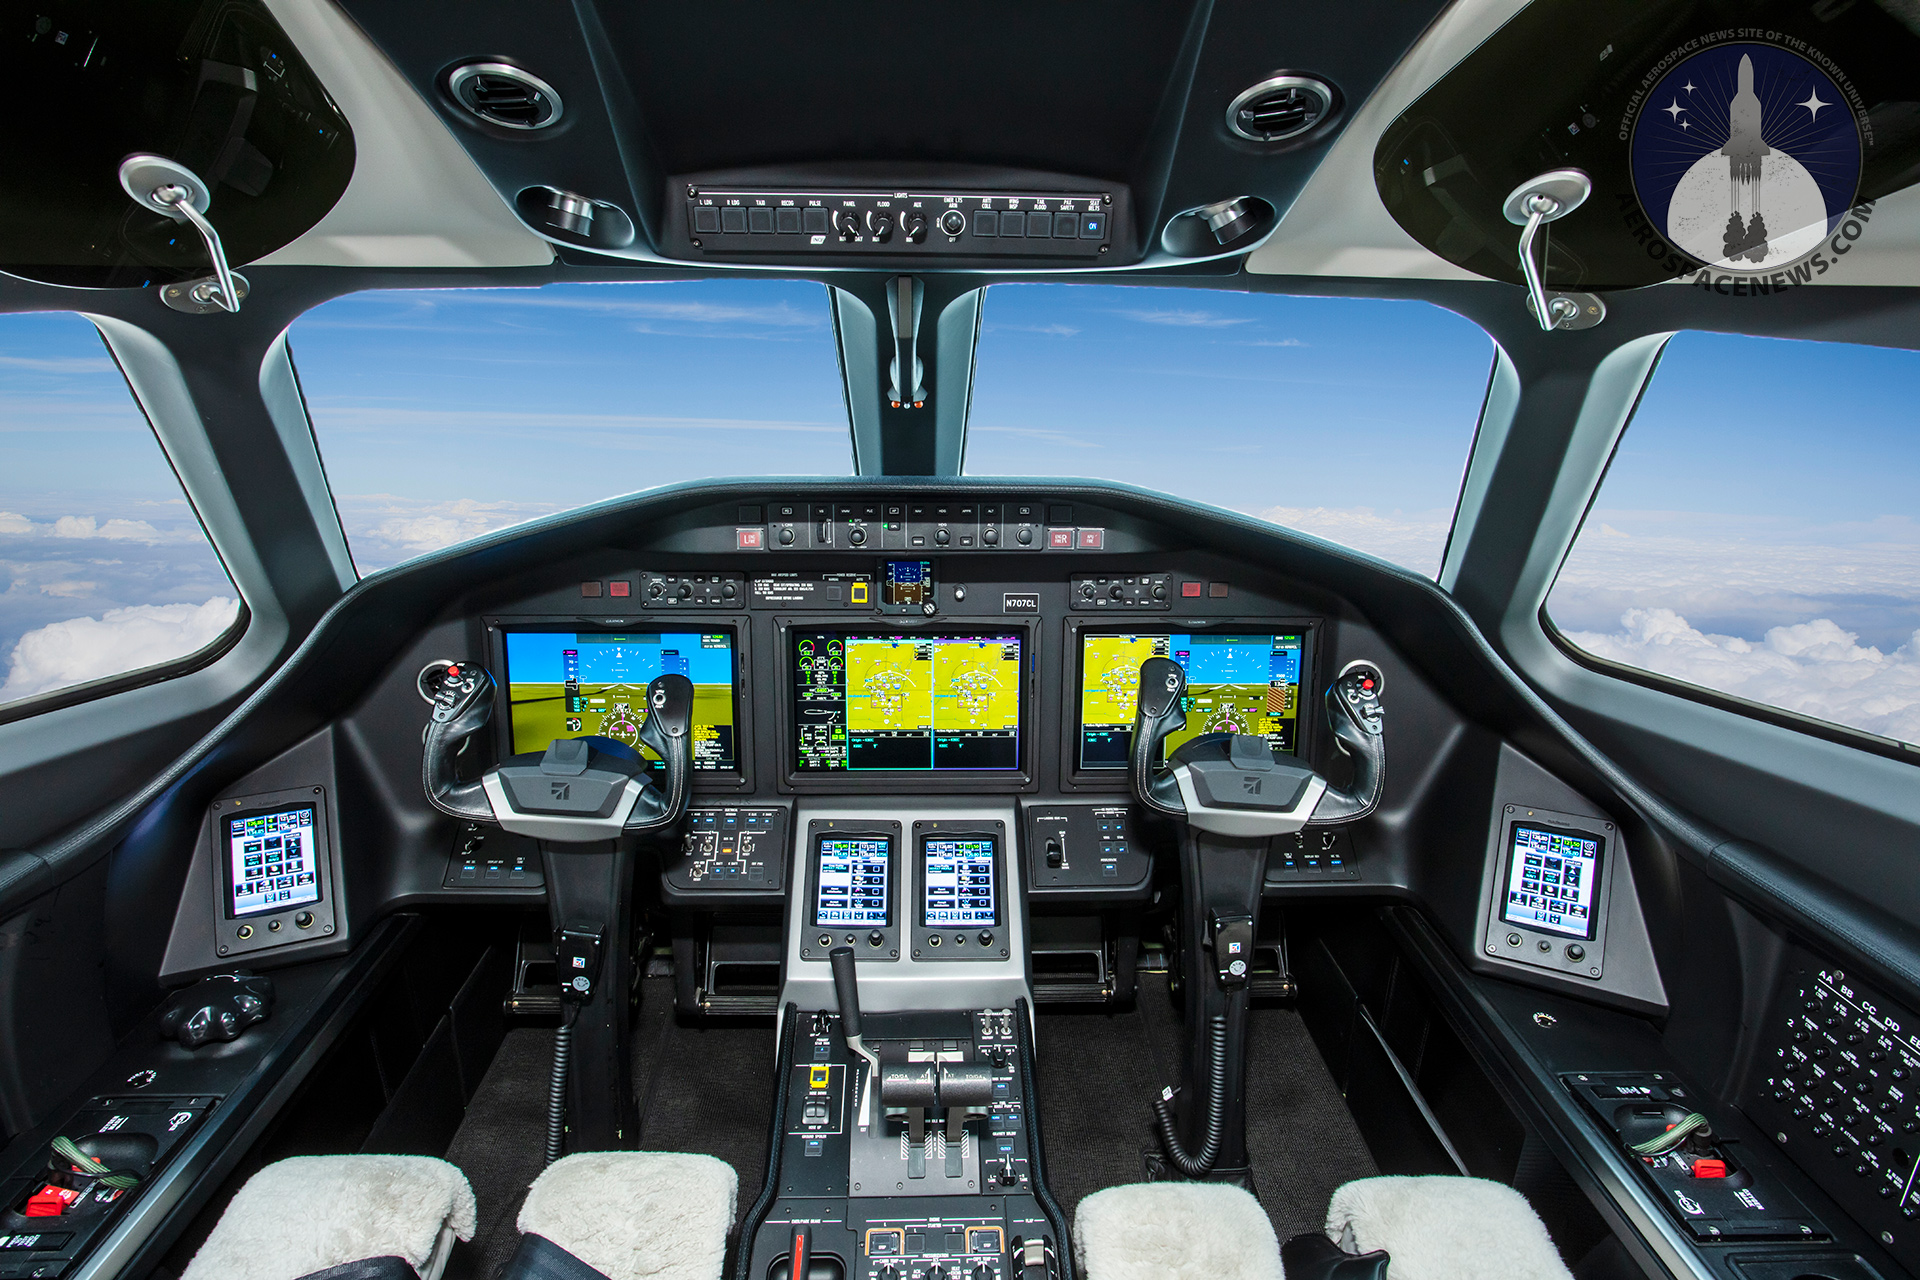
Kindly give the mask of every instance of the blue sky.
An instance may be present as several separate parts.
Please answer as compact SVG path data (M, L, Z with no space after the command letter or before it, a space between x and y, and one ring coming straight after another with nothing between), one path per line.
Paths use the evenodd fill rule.
M852 455L825 288L801 281L729 280L692 283L370 293L329 301L295 322L290 340L330 482L363 573L537 515L673 481L723 474L848 474ZM1920 541L1911 498L1920 458L1912 406L1920 353L1686 333L1672 342L1548 605L1556 625L1594 652L1898 736L1920 737ZM1062 474L1117 479L1247 512L1351 544L1427 573L1437 568L1488 376L1492 342L1466 319L1422 303L1084 284L998 285L986 297L966 460L969 474ZM0 660L0 698L205 644L232 615L233 590L96 333L77 315L0 316Z

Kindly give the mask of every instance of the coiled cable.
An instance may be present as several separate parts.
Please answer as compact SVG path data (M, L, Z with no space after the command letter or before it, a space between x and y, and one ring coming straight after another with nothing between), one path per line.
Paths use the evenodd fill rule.
M573 1010L570 1001L563 1010L562 1022L556 1033L548 1103L545 1160L549 1165L560 1159L564 1152L567 1075L569 1066Z
M1203 1145L1198 1155L1190 1155L1179 1142L1170 1105L1175 1091L1170 1087L1163 1088L1161 1096L1152 1102L1163 1148L1168 1157L1181 1173L1190 1178L1204 1177L1212 1168L1220 1152L1224 1137L1228 1056L1227 1045L1227 1019L1225 1015L1216 1015L1210 1019L1208 1064L1210 1077Z

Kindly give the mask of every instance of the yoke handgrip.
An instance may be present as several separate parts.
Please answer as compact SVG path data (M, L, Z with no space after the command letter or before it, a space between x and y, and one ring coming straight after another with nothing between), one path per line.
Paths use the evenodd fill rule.
M1129 769L1133 792L1142 803L1168 815L1183 816L1186 808L1171 772L1156 770L1165 739L1186 724L1184 701L1187 686L1185 668L1170 658L1152 657L1143 662L1139 673L1136 716Z
M857 985L855 952L851 947L834 947L829 953L829 960L832 970L843 1033L849 1039L861 1037L862 1028Z

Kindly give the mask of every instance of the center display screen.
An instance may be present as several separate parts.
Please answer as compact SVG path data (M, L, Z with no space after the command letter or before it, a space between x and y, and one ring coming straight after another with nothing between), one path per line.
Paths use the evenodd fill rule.
M315 836L315 806L296 805L273 812L230 816L225 821L225 842L230 892L229 915L237 918L319 901L318 848Z
M1307 641L1303 632L1286 633L1086 633L1082 635L1079 764L1080 769L1124 769L1128 763L1137 711L1140 666L1150 657L1170 657L1186 670L1186 726L1168 736L1164 750L1169 754L1187 741L1204 734L1225 733L1264 736L1275 755L1293 755L1299 751L1299 709Z
M900 635L797 631L791 634L794 685L795 765L797 772L1016 770L1019 766L1024 676L1019 634L951 635Z
M570 632L511 630L505 633L505 671L512 754L543 752L556 739L601 735L635 748L657 769L664 767L655 754L640 743L639 732L647 714L646 688L656 676L676 672L693 683L692 736L694 767L699 770L738 769L734 688L734 644L731 632Z
M1505 902L1501 916L1504 922L1592 941L1596 930L1595 906L1599 886L1602 839L1587 834L1516 824L1512 829Z
M818 863L813 925L817 926L886 927L890 922L889 878L891 863L891 841L883 836L847 837L822 836L817 843Z
M995 886L996 840L990 837L927 837L921 845L924 862L922 926L974 928L998 926Z

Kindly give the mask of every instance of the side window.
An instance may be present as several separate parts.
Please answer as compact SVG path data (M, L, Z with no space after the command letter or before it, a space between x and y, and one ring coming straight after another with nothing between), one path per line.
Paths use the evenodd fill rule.
M1830 343L1686 332L1670 340L1547 601L1547 616L1564 641L1586 655L1752 704L1901 742L1920 743L1920 467L1920 434L1914 431L1913 397L1920 384L1920 352Z
M26 699L177 663L223 641L240 618L238 594L209 542L158 442L93 324L76 314L45 313L0 315L0 568L6 580L0 595L0 717Z

